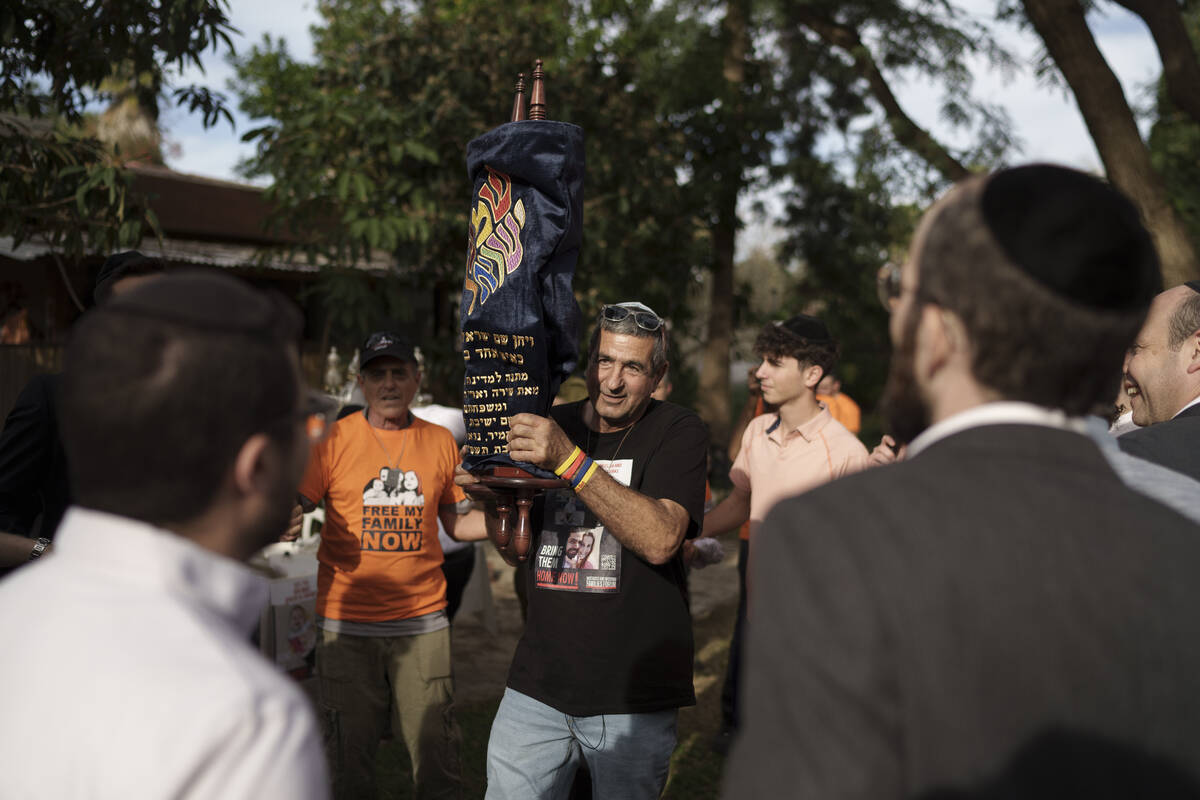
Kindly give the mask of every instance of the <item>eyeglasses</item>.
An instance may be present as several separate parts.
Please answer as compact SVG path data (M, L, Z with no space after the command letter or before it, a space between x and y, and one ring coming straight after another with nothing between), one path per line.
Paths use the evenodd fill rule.
M405 363L400 366L387 368L368 366L363 368L360 373L367 380L378 383L391 379L398 381L404 381L409 379L413 373L408 363Z
M643 304L631 302L604 306L600 312L603 319L610 322L619 323L632 316L635 323L644 330L652 332L657 331L663 326L663 320L654 312Z
M337 402L326 394L314 390L310 390L306 392L300 409L287 419L289 423L303 423L307 437L312 444L320 443L331 431L339 410Z
M876 284L877 296L883 308L890 313L894 305L899 299L902 293L901 274L901 267L893 262L887 262L879 268L876 278Z

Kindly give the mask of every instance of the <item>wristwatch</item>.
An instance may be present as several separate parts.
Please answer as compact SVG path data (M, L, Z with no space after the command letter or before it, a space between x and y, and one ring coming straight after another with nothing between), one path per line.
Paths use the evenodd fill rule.
M30 562L40 557L46 549L52 542L46 538L38 538L35 543L29 557Z

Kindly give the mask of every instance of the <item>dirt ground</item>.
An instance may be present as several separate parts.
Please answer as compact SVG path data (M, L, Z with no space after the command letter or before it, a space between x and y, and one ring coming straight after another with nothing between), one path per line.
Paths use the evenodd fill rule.
M709 747L720 725L720 696L736 609L737 589L736 555L738 543L735 533L720 538L727 554L720 564L691 572L689 579L695 648L694 681L697 705L680 710L677 744L663 797L669 800L701 800L718 797L724 760ZM489 545L486 565L492 597L491 625L479 614L459 613L452 630L457 717L462 730L462 758L465 798L481 798L486 788L486 747L491 725L505 685L508 668L523 626L512 580L513 571ZM382 743L376 763L380 800L409 800L412 796L411 769L406 750L398 737L389 737ZM315 678L301 684L315 698ZM586 792L572 797L586 797Z
M720 537L727 553L723 563L691 572L689 580L696 652L694 678L697 705L680 711L677 747L672 759L671 774L663 796L669 800L700 800L718 797L724 760L709 747L720 725L720 697L737 601L736 534ZM490 726L504 688L509 664L523 626L512 581L513 570L490 548L487 562L494 609L494 630L490 632L478 615L458 615L452 632L457 714L463 733L462 763L466 798L482 797L485 789L486 746ZM411 798L411 774L405 749L394 738L381 749L379 763L381 796L386 800Z

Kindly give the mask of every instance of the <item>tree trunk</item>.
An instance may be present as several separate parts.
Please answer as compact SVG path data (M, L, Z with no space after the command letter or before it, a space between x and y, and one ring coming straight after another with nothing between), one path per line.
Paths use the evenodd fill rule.
M1141 137L1120 85L1095 43L1078 0L1023 0L1026 12L1074 94L1085 122L1112 183L1126 193L1139 209L1158 249L1165 284L1171 287L1200 276L1195 251L1184 227L1170 204L1163 180L1152 167L1149 152Z
M722 448L727 447L731 424L730 350L732 342L734 315L734 253L736 237L736 207L730 213L733 218L724 217L711 228L715 260L710 275L710 307L708 333L702 351L702 368L699 386L698 411L709 427L712 444Z
M702 362L697 410L709 427L712 445L723 448L727 445L731 426L730 352L734 318L734 258L738 225L737 200L744 182L740 158L744 111L740 98L745 75L745 64L749 46L748 18L745 0L728 0L723 27L726 37L723 65L724 90L722 94L730 103L729 119L725 129L725 144L715 154L727 163L718 185L712 186L715 196L714 221L710 227L713 249L708 332L702 351Z
M1174 106L1200 125L1200 62L1184 21L1179 3L1174 0L1116 0L1122 5L1145 21L1155 41L1163 66L1163 78L1168 96Z

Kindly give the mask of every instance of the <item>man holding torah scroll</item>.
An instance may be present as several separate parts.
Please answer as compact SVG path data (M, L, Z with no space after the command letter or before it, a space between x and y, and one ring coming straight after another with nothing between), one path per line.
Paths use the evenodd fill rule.
M658 797L666 781L676 733L677 708L695 703L692 681L693 642L680 544L698 533L703 511L708 434L702 422L689 409L650 398L667 368L667 332L661 319L641 302L604 306L591 337L587 371L588 399L553 407L548 417L524 413L510 417L506 447L513 459L553 472L568 481L568 488L551 491L533 509L534 547L528 581L529 606L526 627L516 651L488 748L488 798L564 797L581 759L587 760L595 797ZM564 561L571 532L585 527L592 538L590 555L570 569ZM469 485L477 479L460 471L458 481Z

